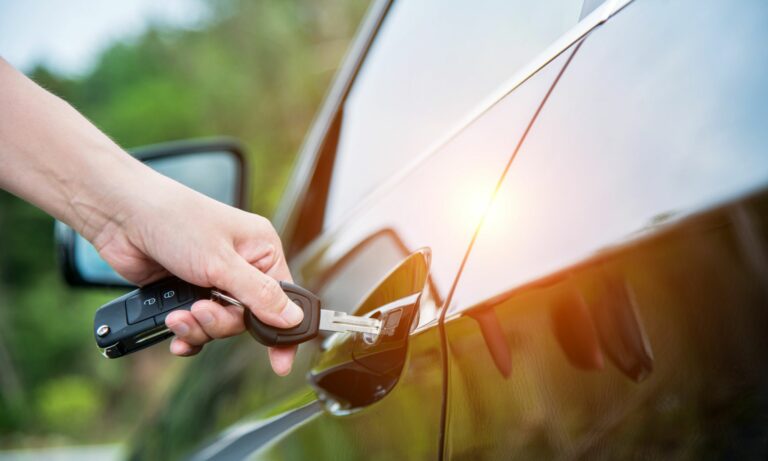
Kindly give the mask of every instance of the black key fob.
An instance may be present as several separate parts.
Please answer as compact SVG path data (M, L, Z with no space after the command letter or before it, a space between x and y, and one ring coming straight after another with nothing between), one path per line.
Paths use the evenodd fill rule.
M112 301L99 308L94 317L94 333L97 344L107 358L116 358L149 347L174 335L165 325L165 318L170 312L180 309L189 310L195 301L211 297L211 289L195 286L175 277L171 277L135 290Z
M94 333L97 344L107 358L117 358L151 346L174 335L165 325L165 320L169 313L181 309L190 310L195 301L202 299L211 299L242 305L239 301L209 288L197 287L174 276L137 289L106 304L97 310L94 320ZM303 321L295 327L282 329L266 325L255 317L248 308L244 308L244 322L251 335L259 342L267 346L285 346L297 344L311 339L318 335L320 319L320 301L318 297L302 287L286 282L280 282L280 286L292 301L302 308L304 315Z

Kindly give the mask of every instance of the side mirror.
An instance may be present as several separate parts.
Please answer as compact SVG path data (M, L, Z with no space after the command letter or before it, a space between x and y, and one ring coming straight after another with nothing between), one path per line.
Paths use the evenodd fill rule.
M246 205L245 168L244 152L239 143L230 139L211 139L207 140L184 141L155 145L132 150L133 155L157 171L191 188L219 201L242 209ZM99 255L95 248L85 239L64 223L55 221L55 239L59 266L67 283L74 286L102 286L122 287L133 285L113 270Z

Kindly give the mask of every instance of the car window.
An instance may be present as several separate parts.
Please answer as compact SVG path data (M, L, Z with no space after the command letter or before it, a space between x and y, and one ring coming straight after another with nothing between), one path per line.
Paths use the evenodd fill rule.
M480 1L476 2L425 0L395 3L388 13L345 102L343 119L325 217L325 228L333 226L364 196L379 184L454 129L490 95L565 31L579 21L583 0L497 1Z
M664 12L682 17L674 34L664 24L625 20L621 13L587 38L571 63L515 159L476 243L456 292L456 309L477 303L481 293L511 289L587 257L595 252L652 230L656 226L737 197L768 183L768 158L765 153L768 94L764 82L768 75L768 52L761 44L768 35L761 22L766 14L760 7L691 9L681 6ZM627 9L641 11L650 8L640 1ZM716 29L718 24L730 24L727 35ZM753 9L764 15L753 17Z

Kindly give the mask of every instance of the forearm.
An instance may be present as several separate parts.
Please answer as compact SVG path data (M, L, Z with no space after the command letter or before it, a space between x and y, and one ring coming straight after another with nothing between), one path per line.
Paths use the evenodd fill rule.
M68 104L40 87L0 59L0 186L32 203L72 226L88 239L92 239L108 222L120 219L120 204L130 200L125 194L127 187L119 187L122 180L129 185L141 176L146 167L132 158ZM138 189L142 184L134 184Z

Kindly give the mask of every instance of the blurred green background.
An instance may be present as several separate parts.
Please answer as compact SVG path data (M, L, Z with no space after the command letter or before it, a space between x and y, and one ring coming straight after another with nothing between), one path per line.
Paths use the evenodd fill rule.
M269 216L275 208L304 135L367 7L367 2L351 0L205 0L208 16L194 28L155 24L136 37L106 46L90 71L72 78L40 65L26 73L38 83L71 103L124 148L179 139L219 135L237 136L247 146L251 171L252 211ZM120 442L132 434L136 425L162 402L166 390L190 360L174 358L167 351L167 344L125 359L108 361L99 355L91 335L92 315L96 308L120 292L69 289L60 278L55 264L51 218L15 197L0 190L0 449L60 445Z

